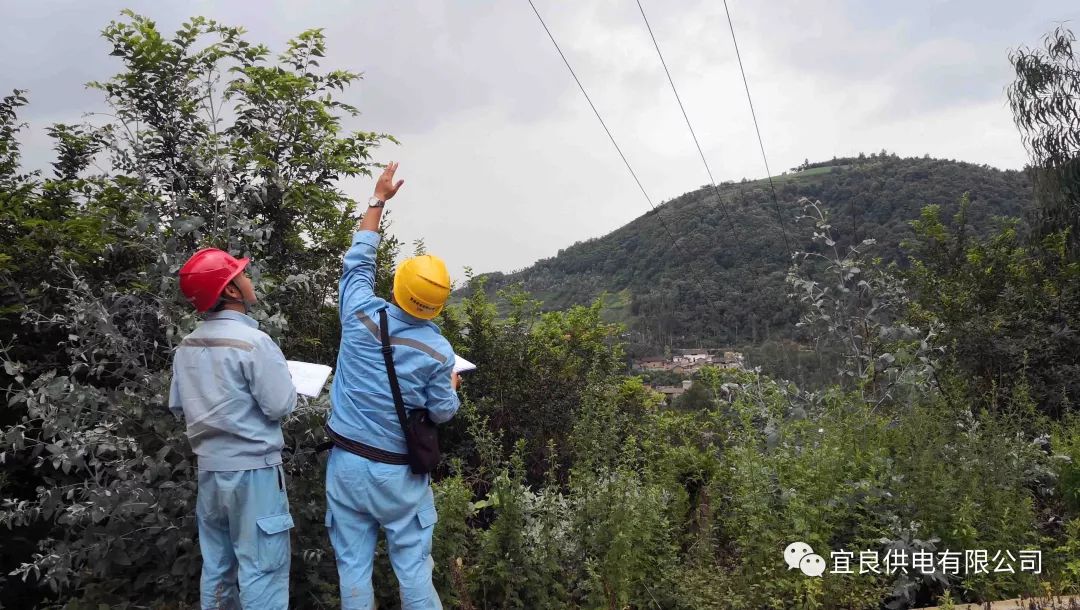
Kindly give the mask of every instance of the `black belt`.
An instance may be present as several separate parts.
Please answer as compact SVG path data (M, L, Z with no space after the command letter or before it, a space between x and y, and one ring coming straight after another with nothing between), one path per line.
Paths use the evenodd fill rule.
M319 452L335 446L354 454L377 462L398 465L409 465L408 454L399 454L375 447L341 436L331 429L328 424L323 427L331 440L316 445L316 451Z

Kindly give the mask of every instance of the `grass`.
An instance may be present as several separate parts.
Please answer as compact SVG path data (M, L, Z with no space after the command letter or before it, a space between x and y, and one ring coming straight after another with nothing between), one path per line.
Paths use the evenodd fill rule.
M802 171L796 172L789 172L785 174L776 175L772 177L774 184L797 180L810 177L819 176L830 173L839 166L826 166L822 167L817 167ZM749 185L764 186L768 186L768 178L761 178L748 183Z

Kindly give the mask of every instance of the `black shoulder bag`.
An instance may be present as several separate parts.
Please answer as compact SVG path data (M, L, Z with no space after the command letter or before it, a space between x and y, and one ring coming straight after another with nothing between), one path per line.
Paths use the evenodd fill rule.
M416 474L430 473L437 465L440 459L440 454L436 424L430 419L427 409L415 409L407 414L404 405L394 366L389 334L386 308L379 310L382 350L398 418L406 440L409 464L412 472Z

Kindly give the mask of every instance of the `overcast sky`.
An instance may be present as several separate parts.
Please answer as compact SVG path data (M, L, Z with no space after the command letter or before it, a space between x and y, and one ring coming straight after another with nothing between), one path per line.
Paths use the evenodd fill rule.
M479 272L519 270L575 242L608 233L647 211L648 206L525 0L388 0L299 2L209 1L200 2L0 0L0 92L28 88L31 105L22 113L32 130L23 137L25 165L43 167L52 159L43 127L55 121L77 122L84 112L103 109L100 93L84 89L86 81L109 78L119 67L99 33L126 6L150 17L169 34L188 16L202 15L248 29L248 40L267 43L276 54L290 37L308 28L324 28L329 43L325 66L364 72L364 79L344 96L363 112L349 127L395 134L402 143L378 151L379 161L397 160L406 185L390 204L395 233L407 242L422 236L431 252L443 256L457 278L466 265ZM1003 92L1011 79L1007 53L1018 45L1034 45L1057 23L1080 18L1080 4L1073 0L876 1L808 0L799 2L728 0L770 163L775 174L803 162L884 149L906 156L926 154L1009 168L1021 168L1026 158ZM534 0L654 202L660 203L708 182L634 0L562 1ZM765 175L721 0L641 0L717 181ZM356 199L367 199L373 180L355 180L342 185Z

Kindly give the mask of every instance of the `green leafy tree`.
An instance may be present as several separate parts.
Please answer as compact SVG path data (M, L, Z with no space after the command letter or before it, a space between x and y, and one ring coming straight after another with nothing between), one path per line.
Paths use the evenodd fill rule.
M246 42L241 29L200 18L190 19L170 39L147 18L127 11L102 32L124 69L111 79L91 85L102 92L111 110L101 126L56 125L49 130L58 150L53 177L18 176L15 109L26 101L17 93L0 105L0 155L4 241L0 255L5 291L3 323L16 340L3 346L9 410L3 433L3 456L21 483L5 487L1 520L10 527L48 528L35 555L25 558L16 575L43 583L65 598L110 604L190 601L196 589L199 563L194 524L195 471L183 430L166 409L172 346L195 326L196 315L177 294L176 271L197 247L214 245L253 259L251 273L262 299L254 315L291 355L332 362L338 337L335 297L341 257L350 240L355 204L336 187L339 179L369 173L371 151L389 136L342 130L341 119L358 111L335 97L359 76L352 72L319 70L326 43L318 29L302 33L275 59L266 47ZM299 459L291 463L293 511L298 517L295 570L306 575L293 597L306 607L328 594L318 583L335 582L332 559L326 555L319 464ZM325 416L326 400L302 407L286 426L290 444L310 442Z
M964 200L951 225L946 225L937 206L925 207L920 219L912 223L918 236L909 242L914 262L907 273L914 296L909 318L915 326L937 325L942 329L934 344L946 348L952 362L971 377L965 390L972 401L999 405L1018 388L1030 394L1041 411L1059 418L1080 400L1080 340L1074 330L1080 322L1080 263L1071 260L1067 250L1067 229L1047 236L1033 245L1022 236L1018 219L1002 219L999 231L985 240L973 235L964 215L969 204Z
M799 218L814 223L813 240L816 247L807 252L796 252L796 264L789 273L788 280L793 290L792 296L804 304L804 312L798 325L806 331L815 349L842 354L842 361L835 371L841 386L858 390L864 399L876 407L886 403L906 403L923 390L932 376L938 349L931 343L937 332L936 324L928 323L921 328L908 324L903 318L907 311L909 295L895 268L886 268L879 259L870 257L868 253L876 242L871 238L843 249L839 244L827 212L818 202L804 201L805 214Z
M1035 227L1041 236L1069 229L1067 244L1072 258L1080 255L1080 152L1080 61L1073 48L1076 38L1072 31L1062 25L1045 35L1042 49L1022 47L1009 55L1017 77L1007 91L1014 118L1030 156L1039 204L1035 216Z

